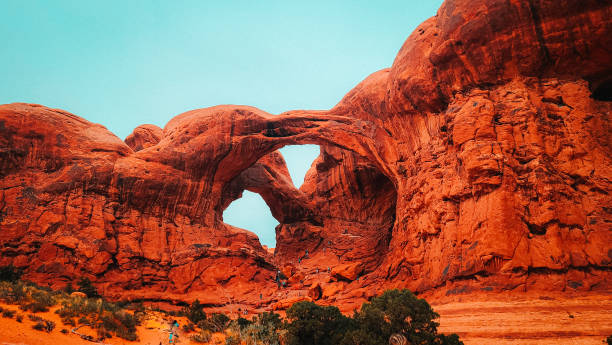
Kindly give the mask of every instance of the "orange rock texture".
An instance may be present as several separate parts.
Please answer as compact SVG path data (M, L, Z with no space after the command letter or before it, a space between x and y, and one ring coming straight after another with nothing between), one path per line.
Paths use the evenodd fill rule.
M293 300L312 299L352 309L367 298L389 287L406 287L418 292L447 295L494 291L610 291L612 278L612 153L610 112L612 107L612 6L604 1L447 0L434 17L421 24L404 43L391 68L374 73L348 93L333 109L326 111L291 111L275 116L247 106L221 106L195 110L176 116L162 129L147 124L139 127L123 142L103 127L63 111L30 104L0 105L0 263L24 267L27 279L57 287L85 275L108 297L174 302L198 299L211 307L243 305L249 308L281 308ZM263 249L254 233L224 224L221 214L245 189L262 194L277 221L277 248L273 254ZM279 148L292 144L319 144L322 150L299 190L293 186Z

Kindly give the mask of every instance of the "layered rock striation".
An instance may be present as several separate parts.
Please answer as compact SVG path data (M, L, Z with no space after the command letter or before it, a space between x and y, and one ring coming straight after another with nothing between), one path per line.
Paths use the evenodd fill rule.
M0 262L24 268L28 279L58 287L80 276L90 277L108 297L186 302L198 298L211 307L238 304L256 307L287 305L283 302L309 298L350 307L388 287L406 287L421 293L453 294L503 290L610 291L612 259L612 156L610 113L612 109L612 6L602 1L565 1L447 0L434 17L421 24L404 43L391 68L371 74L329 111L292 111L274 116L252 107L222 106L195 110L176 116L162 129L149 125L140 126L123 142L105 128L63 111L25 103L0 106ZM223 224L222 211L245 190L260 193L279 221L275 254L263 250L255 234ZM292 144L319 144L322 150L299 190L293 186L279 148ZM280 269L288 287L279 290L275 278Z

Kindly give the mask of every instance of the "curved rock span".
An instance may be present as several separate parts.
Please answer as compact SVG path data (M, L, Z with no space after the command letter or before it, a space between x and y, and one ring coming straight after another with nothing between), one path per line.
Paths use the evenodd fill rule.
M195 110L176 116L162 129L152 125L139 126L124 142L104 128L64 111L28 104L0 105L0 263L23 267L29 280L60 287L79 276L89 277L108 297L177 302L198 298L210 307L244 305L250 308L284 308L291 300L310 299L339 304L347 311L388 287L406 287L418 292L447 295L487 291L610 291L612 259L612 155L610 116L612 108L612 6L602 1L446 1L435 16L420 25L405 42L391 68L374 73L348 93L337 106L327 111L291 111L275 116L247 106L221 106ZM273 254L262 248L255 234L224 224L222 213L245 189L261 194L277 220L277 247ZM297 144L320 144L321 151L299 189L293 186L279 148ZM279 289L276 276L287 282Z

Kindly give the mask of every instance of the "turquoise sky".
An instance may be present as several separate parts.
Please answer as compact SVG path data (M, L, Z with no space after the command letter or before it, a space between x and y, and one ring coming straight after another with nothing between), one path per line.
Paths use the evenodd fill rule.
M442 0L414 1L224 1L84 0L64 1L0 0L0 103L29 102L67 110L91 121L100 123L123 139L139 124L150 123L163 127L170 118L187 110L221 104L243 104L255 106L273 114L292 109L326 109L332 107L354 86L372 72L390 66L402 43L419 23L435 14ZM263 244L274 245L274 227L276 223L258 196L243 198L231 205L225 216L226 222L257 232ZM318 152L317 146L285 150L294 183L301 184L305 172Z

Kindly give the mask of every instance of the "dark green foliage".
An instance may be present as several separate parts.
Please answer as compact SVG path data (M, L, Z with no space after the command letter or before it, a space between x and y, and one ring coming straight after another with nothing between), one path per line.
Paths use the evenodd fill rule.
M7 266L0 266L0 281L3 281L14 282L20 279L21 275L22 275L22 271L16 268L11 264Z
M364 303L360 311L355 314L356 328L346 333L341 343L343 345L382 345L387 344L391 335L395 333L403 334L411 344L436 345L462 345L457 335L446 336L437 334L438 323L434 321L439 316L424 299L419 299L408 290L388 290L380 296L373 298L370 303Z
M456 334L452 334L448 335L440 334L441 335L437 335L436 339L434 340L434 344L447 345L464 345L462 341L460 341L459 336Z
M97 290L92 284L89 278L84 277L82 278L81 278L77 284L79 286L78 291L83 293L88 296L86 297L93 298L100 298L100 296L97 291Z
M244 318L240 317L235 321L240 329L242 329L250 325L252 322Z
M364 303L360 311L351 318L343 316L336 307L323 307L310 302L299 302L293 305L287 312L287 316L290 322L283 326L287 331L287 345L318 344L325 345L329 344L352 345L387 345L390 337L393 333L403 334L410 344L431 345L463 345L456 334L448 335L437 334L438 323L433 321L439 317L425 300L416 298L409 290L390 290L377 297L373 298L370 303Z
M237 322L240 332L242 335L243 340L246 340L247 344L255 344L278 345L280 344L279 337L279 330L283 328L283 323L278 314L269 312L264 312L253 318L252 322L245 319L242 320L238 319Z
M212 332L221 332L225 330L229 325L230 318L223 314L213 313L208 319L202 320L198 322L198 327L203 330L208 330Z
M203 310L203 306L199 301L197 298L191 305L186 307L181 310L181 314L188 318L188 320L196 324L201 321L206 319L206 314Z
M278 328L282 326L282 321L279 314L277 314L273 312L264 312L260 314L255 318L255 319L258 324L265 325L269 325L274 328Z
M21 323L23 319L23 315L19 314L15 317L15 318L17 322Z
M73 293L75 291L73 287L71 282L69 282L64 289L64 292L69 295Z
M305 301L296 303L287 310L287 316L290 321L286 326L288 332L287 339L289 345L308 345L312 344L325 345L334 345L339 344L343 337L349 330L354 329L354 321L342 315L337 307L329 306L319 306L314 303Z
M612 345L612 335L611 335L607 337L606 340L606 341L608 345Z
M60 332L64 334L67 334L68 332L68 330L66 329L61 329Z

